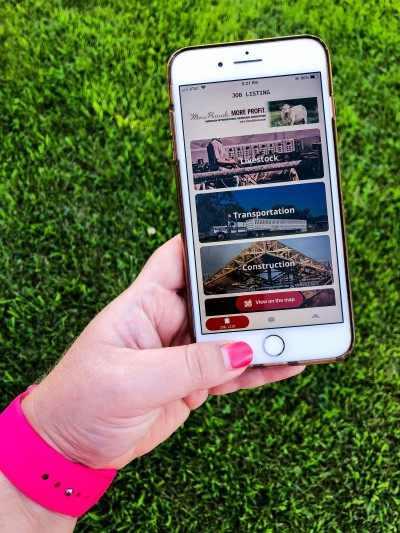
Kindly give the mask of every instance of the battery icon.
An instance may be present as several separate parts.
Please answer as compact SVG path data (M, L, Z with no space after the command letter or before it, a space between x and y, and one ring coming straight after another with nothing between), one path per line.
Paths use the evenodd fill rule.
M317 77L317 75L315 75L311 74L310 77L312 79L316 79Z

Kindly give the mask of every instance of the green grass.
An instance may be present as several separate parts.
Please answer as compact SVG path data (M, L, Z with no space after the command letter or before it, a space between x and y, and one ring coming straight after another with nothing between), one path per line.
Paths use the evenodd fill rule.
M392 0L374 2L302 0L296 2L240 0L139 2L125 0L91 1L11 0L0 5L0 176L0 395L2 407L55 362L91 318L133 280L152 251L179 230L168 126L168 108L165 76L167 59L174 50L185 45L303 33L318 34L330 46L332 58L357 336L355 354L344 364L310 367L296 379L208 401L169 441L124 469L105 497L77 526L80 532L247 532L331 532L362 533L398 531L400 494L399 471L399 258L399 69L398 3ZM153 237L147 235L149 225L158 229Z

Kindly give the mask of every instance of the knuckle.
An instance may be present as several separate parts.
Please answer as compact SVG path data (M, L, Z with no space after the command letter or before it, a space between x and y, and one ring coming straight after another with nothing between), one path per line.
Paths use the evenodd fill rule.
M201 344L188 345L185 352L185 364L191 380L195 389L200 388L209 382L211 374L211 369L208 360L206 351Z

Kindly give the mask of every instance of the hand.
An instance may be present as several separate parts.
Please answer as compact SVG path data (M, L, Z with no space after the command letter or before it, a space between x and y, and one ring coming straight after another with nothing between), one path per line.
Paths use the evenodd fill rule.
M135 282L95 317L56 366L36 388L23 401L23 409L32 426L53 447L71 459L93 468L121 468L133 459L147 453L171 435L187 418L191 410L200 406L207 398L208 394L222 394L245 388L254 387L298 374L305 367L282 367L245 370L252 358L251 348L245 343L208 343L190 344L186 303L182 294L184 279L181 238L177 236L165 244L152 256Z

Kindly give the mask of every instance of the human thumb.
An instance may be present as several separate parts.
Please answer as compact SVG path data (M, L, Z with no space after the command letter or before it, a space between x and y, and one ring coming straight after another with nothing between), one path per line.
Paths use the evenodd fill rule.
M140 397L147 407L160 407L197 391L209 389L225 383L234 379L244 372L253 359L253 350L246 342L217 342L191 344L184 346L144 350L135 353L130 360L128 370L125 366L125 375L124 380L135 393L135 397Z

